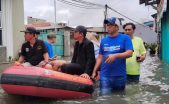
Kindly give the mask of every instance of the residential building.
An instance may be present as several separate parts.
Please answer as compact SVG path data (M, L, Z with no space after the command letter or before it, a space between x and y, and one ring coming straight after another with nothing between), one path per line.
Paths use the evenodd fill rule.
M67 57L66 56L70 57L72 54L72 49L74 42L72 38L72 33L73 28L68 26L66 25L68 24L62 23L58 23L55 27L54 23L47 22L47 21L42 19L34 18L30 17L32 18L28 18L30 23L32 24L27 24L26 27L35 27L39 32L40 30L40 34L39 39L41 39L45 41L47 41L47 34L51 32L57 33L56 34L56 39L57 39L55 44L53 44L54 54L61 56ZM37 22L36 20L40 21L42 22Z
M28 15L27 20L28 23L26 24L34 24L45 23L47 21L44 19L42 19L30 17Z
M169 53L168 55L169 51L169 43L168 45L169 41L169 1L167 0L160 0L160 3L158 4L157 11L158 11L157 14L157 20L159 28L159 32L162 34L160 34L161 40L160 38L161 42L161 56L160 54L162 61L168 62L166 63L169 63Z
M158 38L159 48L160 52L159 50L161 60L165 62L169 63L169 43L168 45L169 41L169 0L152 0L154 1L146 0L140 0L140 4L145 3L146 5L150 5L156 9L157 11L157 16L156 14L155 20L157 25L156 30L157 28Z

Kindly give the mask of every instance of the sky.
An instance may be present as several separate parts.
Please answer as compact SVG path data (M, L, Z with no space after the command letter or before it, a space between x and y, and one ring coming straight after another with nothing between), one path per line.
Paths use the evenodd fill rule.
M69 25L67 26L78 26L76 25L92 26L99 27L103 25L104 15L104 11L105 9L100 7L99 9L90 9L80 8L66 4L62 3L64 2L59 2L62 0L56 0L56 19L57 23L61 22L65 22ZM137 22L142 23L146 21L152 20L154 19L150 16L153 14L157 12L150 6L145 6L144 4L140 5L139 4L139 0L83 0L85 1L103 5L107 4L107 5L124 15L128 17ZM24 11L25 25L27 22L27 17L29 16L35 18L39 18L44 19L50 22L53 22L53 24L55 20L54 11L54 0L24 0ZM108 16L106 17L112 17L124 18L124 19L123 23L128 22L133 22L128 19L120 15L119 14L108 9ZM74 0L65 0L71 2Z

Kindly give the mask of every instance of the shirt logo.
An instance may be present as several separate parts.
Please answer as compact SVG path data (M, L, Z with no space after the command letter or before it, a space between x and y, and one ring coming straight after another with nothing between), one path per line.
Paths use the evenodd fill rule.
M116 51L120 50L120 45L118 45L116 46L104 47L104 51L108 51L113 52L111 51Z
M42 46L38 46L37 49L37 50L41 50L42 48Z
M29 48L26 48L25 51L28 52L29 52Z

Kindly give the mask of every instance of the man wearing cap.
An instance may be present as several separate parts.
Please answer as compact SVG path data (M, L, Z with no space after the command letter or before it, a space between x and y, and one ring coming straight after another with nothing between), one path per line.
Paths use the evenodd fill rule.
M126 62L127 68L126 66L127 70L127 82L130 83L132 82L137 83L139 82L140 74L140 62L143 62L146 56L146 50L144 46L143 41L140 37L134 36L134 32L136 28L136 26L132 23L125 23L127 24L123 25L123 28L125 32L125 34L128 34L132 40L132 41L134 48L133 56L129 58L128 57Z
M65 64L62 66L61 67L61 71L66 73L80 75L80 76L85 78L90 79L90 77L92 73L95 63L95 60L94 47L93 43L86 38L87 29L83 26L79 25L81 26L77 26L74 31L74 38L76 41L74 48L74 51L72 59L70 64Z
M22 44L21 53L21 57L20 55L19 60L14 63L14 65L32 66L35 66L40 64L40 66L43 66L49 68L52 66L48 64L48 56L49 58L47 51L47 50L43 41L36 39L36 29L32 27L27 27L25 31L20 31L25 33L25 40L26 42Z
M116 18L112 17L105 20L104 19L104 23L108 32L108 36L107 36L101 40L100 46L99 55L96 62L93 72L92 77L95 78L97 71L99 68L100 67L100 94L103 95L107 95L111 94L116 91L124 91L126 83L126 58L131 57L133 52L133 48L131 40L129 36L125 34L120 34L118 31L119 28L117 24L116 23ZM101 65L101 67L99 66Z

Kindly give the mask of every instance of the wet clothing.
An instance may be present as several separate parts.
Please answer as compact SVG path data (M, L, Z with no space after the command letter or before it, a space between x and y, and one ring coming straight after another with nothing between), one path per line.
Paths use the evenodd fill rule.
M84 71L80 64L72 63L68 64L65 64L62 66L61 67L62 72L65 73L71 74L74 75L72 74L80 75L84 73Z
M134 49L134 51L132 57L128 58L127 58L126 62L127 74L130 75L140 75L140 62L137 62L136 57L138 56L146 53L146 50L144 46L143 41L141 38L134 36L132 40L133 45Z
M103 76L126 76L126 59L117 59L112 63L106 63L105 61L108 56L109 55L111 54L122 53L128 50L133 50L133 48L131 40L129 36L124 34L119 34L118 36L114 37L106 36L108 37L103 38L100 45L100 49L99 54L103 55L103 60L102 60L100 76L102 77Z
M53 58L54 56L54 54L52 44L46 41L44 41L46 47L47 47L49 58Z
M144 46L143 41L141 38L134 36L132 40L133 45L134 49L134 51L132 57L128 58L127 58L126 62L127 74L127 81L128 83L133 82L137 83L139 82L140 72L140 62L137 62L137 56L141 55L146 53L146 50Z
M101 83L100 84L100 95L108 95L113 93L111 92L121 91L125 89L126 80L126 76L113 76L109 77L102 77L102 79L100 79Z
M128 84L133 83L137 83L135 84L139 83L139 81L140 75L127 75L127 82Z
M29 62L30 64L34 66L39 64L43 59L44 61L44 55L43 57L44 53L47 53L47 49L43 41L41 40L36 40L36 41L33 47L30 45L30 42L26 42L22 45L21 54L23 57L24 55L25 62Z
M102 39L101 41L99 55L100 53L103 57L102 64L101 63L100 78L100 87L101 95L104 94L108 94L113 93L113 90L117 90L117 91L126 89L125 88L126 80L126 59L116 59L114 62L110 63L105 62L107 58L110 54L113 54L122 53L128 50L133 50L133 46L131 40L129 36L125 34L120 34L120 33L115 37L110 37L109 35Z
M80 72L83 73L88 73L86 74L90 75L92 74L95 63L95 61L94 46L92 42L85 38L82 43L79 43L78 40L75 44L74 49L74 53L70 64L72 64L70 69L68 68L70 67L66 67L65 68L66 64L61 67L61 71L64 72L70 73L71 74L79 74L79 72L78 70L82 70ZM74 66L75 64L75 69L72 68L72 66ZM71 72L75 72L76 73L71 73ZM77 70L77 73L76 72L75 70ZM68 64L67 66L69 66ZM76 65L77 64L79 65ZM82 68L79 68L80 67ZM68 70L70 71L67 71Z

